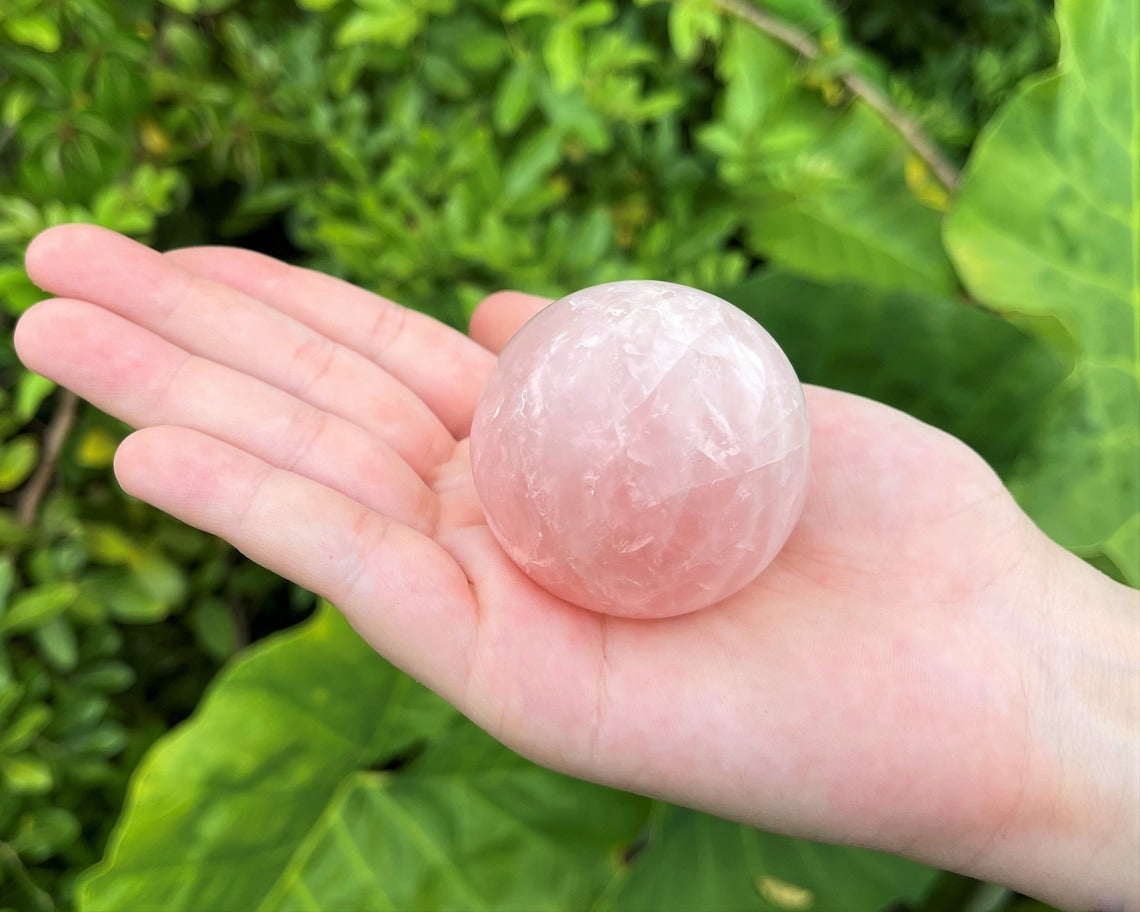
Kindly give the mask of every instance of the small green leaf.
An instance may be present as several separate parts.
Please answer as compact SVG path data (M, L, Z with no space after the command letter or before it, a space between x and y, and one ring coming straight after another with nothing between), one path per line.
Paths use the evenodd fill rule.
M8 601L15 583L16 574L13 559L10 555L0 555L0 618L6 612Z
M10 842L11 847L26 861L34 864L42 862L71 845L79 836L81 829L79 821L70 811L56 807L38 807L20 816L15 833Z
M27 631L45 623L65 610L74 603L79 593L79 587L75 582L66 582L45 583L20 592L12 598L7 610L0 618L0 633L15 633Z
M577 85L581 81L582 75L583 41L581 32L573 23L561 21L550 28L543 46L543 58L550 73L554 87L561 92L565 92Z
M52 720L52 710L44 703L35 703L25 707L6 728L0 729L0 753L12 754L24 751Z
M536 98L533 86L532 75L528 68L521 66L515 66L498 87L493 112L493 121L496 128L502 134L511 135L517 130L529 112L533 110Z
M57 389L56 383L41 375L27 371L21 375L17 385L15 402L17 417L24 422L30 421L35 415L43 401Z
M21 435L6 442L0 449L0 492L10 491L18 487L27 479L38 463L40 450L39 440L30 435Z
M135 673L131 666L117 660L108 660L93 665L74 675L72 680L77 686L87 690L109 693L115 693L123 691L133 684L135 679Z
M27 752L16 756L0 756L0 777L15 794L24 795L42 794L51 790L54 780L50 767L41 759Z
M32 635L41 654L47 663L57 671L66 673L75 669L78 659L78 645L75 629L69 617L58 615L33 631Z
M238 648L240 635L232 613L220 599L208 599L196 603L189 611L189 622L198 643L207 654L219 660L229 658Z
M568 20L578 28L581 29L599 26L610 22L616 14L616 10L611 0L589 0L589 2L574 6Z
M513 22L533 16L539 15L551 17L558 17L559 11L558 0L511 0L504 9L502 15L504 21Z
M114 722L104 721L94 729L68 738L60 742L60 746L70 755L85 754L109 759L121 752L128 742L129 738L126 728Z
M162 0L163 3L175 10L185 15L195 15L199 10L200 5L199 0Z
M5 20L3 24L6 31L13 41L46 53L53 53L61 47L61 34L55 22L47 14L34 14L13 19Z
M10 89L0 105L0 123L7 127L14 127L18 125L29 111L35 106L36 98L32 92L23 86L17 86Z
M130 564L139 558L141 551L140 546L120 528L105 524L90 524L84 528L84 538L91 560L104 564L115 565Z

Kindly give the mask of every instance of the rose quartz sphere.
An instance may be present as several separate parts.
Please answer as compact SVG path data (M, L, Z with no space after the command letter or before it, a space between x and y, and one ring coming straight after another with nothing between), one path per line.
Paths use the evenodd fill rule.
M808 474L808 422L802 390L793 369L774 339L751 318L720 298L692 288L658 281L623 281L591 287L555 301L523 326L503 351L477 405L470 440L475 485L492 533L516 564L541 587L574 604L608 614L642 618L668 617L700 609L739 591L768 565L787 539L802 510Z

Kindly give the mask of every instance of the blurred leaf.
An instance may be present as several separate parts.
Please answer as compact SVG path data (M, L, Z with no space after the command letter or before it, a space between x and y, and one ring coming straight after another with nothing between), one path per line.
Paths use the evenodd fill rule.
M527 115L533 108L536 100L532 84L532 75L525 66L515 65L501 83L496 97L493 117L495 126L498 131L508 135L514 133Z
M1002 312L1057 319L1076 344L1074 370L1054 411L1043 421L1041 445L1022 463L1010 486L1038 525L1059 542L1085 556L1107 555L1132 585L1140 585L1140 304L1140 152L1134 139L1140 126L1140 68L1137 59L1140 25L1135 0L1068 0L1057 5L1063 56L1059 73L1028 86L999 113L978 142L946 224L946 241L965 283L978 299Z
M51 789L54 779L50 767L41 759L29 753L25 753L15 756L0 755L0 777L14 794L27 795L43 794Z
M117 660L109 660L93 664L74 675L72 681L81 689L109 693L117 693L131 686L135 679L135 673L131 666Z
M207 599L194 604L189 613L189 622L198 643L204 652L216 659L223 660L230 657L238 648L240 635L231 612L220 599Z
M5 442L0 448L0 492L10 491L20 486L34 470L38 462L40 450L38 439L30 435L22 435Z
M12 557L8 555L0 555L0 617L4 614L8 605L8 600L15 584L16 577L15 566Z
M71 736L63 740L60 746L70 755L89 754L104 758L113 757L121 752L129 740L126 729L114 722L104 721L92 730Z
M638 829L646 802L561 777L526 763L458 717L455 711L379 657L327 606L313 622L255 647L221 674L195 718L155 746L140 768L105 861L84 878L79 889L80 909L225 908L234 910L292 908L300 901L323 908L515 907L583 908L615 872L615 850Z
M10 842L11 847L26 860L34 863L45 860L68 846L78 838L81 828L78 819L70 811L57 807L38 807L21 816L15 833Z
M135 577L146 592L167 605L173 605L184 599L186 588L186 578L182 568L153 549L148 549L141 552L131 565Z
M898 857L853 848L827 845L773 835L683 808L666 808L649 829L647 845L629 865L615 894L601 907L604 912L629 912L652 909L656 912L690 912L695 909L773 912L813 909L852 912L875 912L920 898L937 877L938 871Z
M561 12L558 0L510 0L503 9L502 18L507 22L514 22L531 16L540 15L555 17Z
M549 28L543 47L543 59L550 72L555 89L562 92L569 90L581 81L582 71L583 43L582 33L575 23L563 20Z
M141 551L140 545L123 529L103 523L91 523L84 527L84 540L91 559L101 563L116 565L129 564L137 559Z
M940 215L915 197L907 186L905 168L911 149L868 105L858 101L835 109L800 82L795 54L754 29L735 22L716 65L726 82L723 116L700 133L703 144L719 158L721 175L741 194L750 241L775 264L817 279L852 282L894 290L951 293L957 288L954 274L940 241Z
M123 623L134 624L152 623L166 618L170 611L170 603L144 587L134 574L125 568L106 569L91 569L81 582L83 598L103 607L110 616Z
M11 754L24 751L52 720L52 710L44 703L34 703L24 708L7 726L0 730L0 753Z
M12 598L6 612L0 615L0 634L9 634L27 631L45 623L65 610L75 601L79 593L79 586L73 582L68 581L41 584L18 593Z
M112 464L115 452L119 443L119 439L104 427L95 424L84 431L78 442L75 455L77 463L82 467L95 469L106 468Z
M699 54L706 39L715 41L720 38L723 21L721 13L713 3L700 0L681 0L683 1L670 3L668 25L670 43L677 56L687 62L692 62Z
M27 371L21 375L17 385L16 394L16 415L23 422L31 421L39 407L48 396L57 389L57 385L52 381L38 374Z
M3 20L3 26L8 35L16 42L46 53L53 53L59 49L61 44L61 36L57 25L48 14L32 14Z
M78 660L78 646L75 629L68 618L58 614L50 620L36 627L32 633L36 644L45 661L55 670L66 673L74 670Z

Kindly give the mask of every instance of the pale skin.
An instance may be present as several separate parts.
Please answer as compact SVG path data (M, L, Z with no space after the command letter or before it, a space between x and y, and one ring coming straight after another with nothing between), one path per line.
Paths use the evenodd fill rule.
M232 543L250 558L330 599L375 649L431 687L504 743L541 764L590 780L660 797L771 830L883 849L1010 886L1067 908L1140 909L1140 594L1112 581L1048 540L1019 509L994 473L965 444L900 412L861 397L807 386L812 435L811 480L803 519L772 566L737 596L694 614L662 621L615 619L564 603L536 586L514 567L489 533L473 489L466 438L478 393L500 347L546 301L513 292L488 297L473 316L469 336L344 282L239 249L197 248L161 254L100 228L65 225L45 232L28 248L28 274L52 295L21 318L15 340L23 362L139 429L120 446L114 466L124 490Z

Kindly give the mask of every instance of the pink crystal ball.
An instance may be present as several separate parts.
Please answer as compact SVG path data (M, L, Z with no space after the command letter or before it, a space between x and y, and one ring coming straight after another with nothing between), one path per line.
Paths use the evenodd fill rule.
M792 366L772 337L751 318L722 299L692 288L658 281L622 281L590 287L555 301L526 323L505 347L477 405L470 438L474 482L491 530L513 561L536 583L568 602L609 615L659 619L694 611L729 597L757 577L782 548L801 512L807 483L809 427L803 393Z

